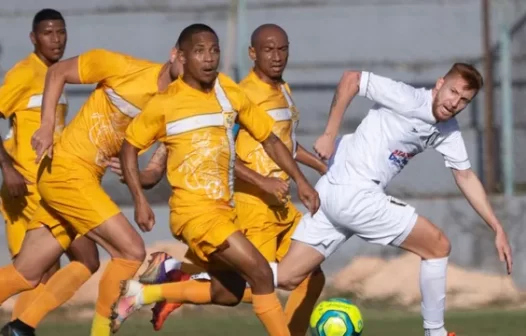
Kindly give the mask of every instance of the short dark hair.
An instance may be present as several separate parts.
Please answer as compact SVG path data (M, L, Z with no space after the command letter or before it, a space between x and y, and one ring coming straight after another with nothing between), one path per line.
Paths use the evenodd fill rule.
M189 26L184 29L183 30L180 34L176 44L179 48L181 48L183 44L184 44L190 41L193 35L204 32L209 32L213 34L216 38L218 37L215 31L209 26L205 24L200 23L196 23Z
M480 73L473 65L465 63L455 63L447 73L444 77L449 77L459 75L465 80L467 84L467 88L470 90L474 90L478 91L483 87L484 83L482 75Z
M52 9L47 8L41 10L35 14L32 24L32 29L35 33L37 29L39 24L44 21L55 20L59 20L64 22L65 24L65 21L62 15L59 11Z

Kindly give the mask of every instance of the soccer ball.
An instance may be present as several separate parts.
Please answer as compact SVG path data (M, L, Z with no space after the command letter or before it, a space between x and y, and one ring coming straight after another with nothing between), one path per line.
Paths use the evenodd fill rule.
M312 336L358 336L362 334L364 324L361 313L358 307L348 300L340 298L333 298L319 303L313 311L310 320L310 331Z

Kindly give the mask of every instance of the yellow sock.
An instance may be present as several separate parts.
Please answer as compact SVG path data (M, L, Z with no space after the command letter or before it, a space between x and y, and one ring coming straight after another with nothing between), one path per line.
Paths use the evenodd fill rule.
M37 287L32 290L28 290L20 293L14 305L11 317L11 321L17 319L26 309L30 308L35 299L41 294L44 289L45 285L41 283Z
M275 292L271 293L272 294L258 295L252 294L253 302L253 310L264 326L270 336L290 336L290 334L282 307Z
M285 308L285 314L290 332L292 336L303 336L308 332L310 316L325 284L325 277L322 271L317 271L304 280L296 289L292 291L287 301Z
M143 292L143 303L145 305L157 302L164 301L176 303L181 303L204 304L211 303L211 292L210 290L211 286L210 282L206 281L189 280L188 281L168 283L159 285L149 285L144 287Z
M11 264L5 267L0 268L0 305L12 296L27 290L33 289L33 286L16 270L15 266Z
M246 288L243 295L242 300L242 302L247 303L253 303L252 292L251 288Z
M92 323L91 331L90 336L112 335L111 334L111 329L110 325L111 321L108 317L104 317L102 316L97 313L95 313Z
M111 307L118 299L120 291L120 281L131 280L143 262L132 260L128 260L117 258L113 258L107 266L99 282L99 292L95 309L96 313L93 322L91 336L108 336L111 334L109 325L111 314Z
M49 280L38 297L35 298L31 306L21 313L18 317L21 321L30 326L36 328L38 324L47 314L68 301L75 293L91 276L90 270L82 263L74 261L70 263L55 273Z

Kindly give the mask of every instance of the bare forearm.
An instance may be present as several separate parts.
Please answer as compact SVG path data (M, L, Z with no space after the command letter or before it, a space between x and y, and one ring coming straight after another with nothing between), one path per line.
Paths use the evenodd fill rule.
M306 182L306 179L293 158L290 152L280 139L272 133L262 144L263 148L272 160L284 171L297 183L300 181Z
M301 146L299 143L297 146L296 157L296 161L308 166L317 171L321 174L325 174L327 170L327 166L324 162Z
M502 226L496 217L488 198L486 192L477 176L472 172L468 173L459 173L455 174L455 178L457 185L472 207L494 232L502 231Z
M238 158L236 158L235 167L235 173L236 177L244 181L253 185L259 186L261 185L263 176L256 172L245 166L244 162Z
M359 87L361 72L346 71L342 76L334 94L330 109L329 118L325 131L326 135L336 136L338 134L341 123L345 112L352 100L357 94L359 91Z
M138 166L138 149L133 146L125 140L122 146L120 154L120 159L122 164L123 174L124 180L128 187L135 203L136 203L144 199L144 195L141 184L139 171Z
M144 189L148 189L152 188L161 181L167 165L167 150L165 144L161 143L156 150L149 161L147 166L144 171L140 172L140 178L141 184Z

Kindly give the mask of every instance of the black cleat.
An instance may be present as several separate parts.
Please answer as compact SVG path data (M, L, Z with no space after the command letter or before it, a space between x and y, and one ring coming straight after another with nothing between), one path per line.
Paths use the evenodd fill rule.
M0 335L3 336L36 336L34 332L34 331L25 330L18 328L11 323L6 324L0 331Z

